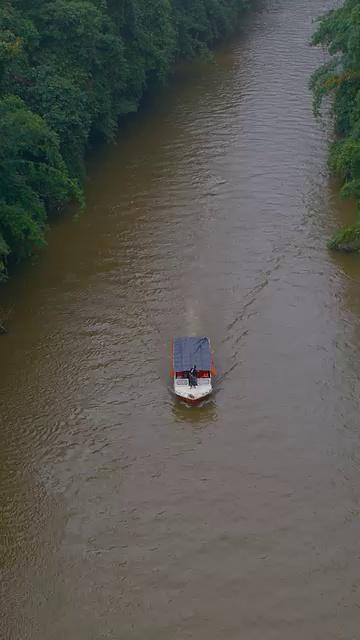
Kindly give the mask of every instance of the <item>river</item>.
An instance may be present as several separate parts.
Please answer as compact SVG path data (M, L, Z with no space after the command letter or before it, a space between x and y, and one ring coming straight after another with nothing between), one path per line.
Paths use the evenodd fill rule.
M14 276L2 293L2 307L9 316L10 333L0 338L1 359L0 382L1 422L0 440L1 637L7 640L221 640L356 640L360 626L359 516L360 512L360 384L360 263L357 258L333 256L325 244L334 227L351 213L340 200L326 168L328 132L312 115L308 76L323 59L323 53L308 46L314 18L332 2L265 0L261 8L248 18L239 35L216 51L213 63L197 62L184 68L120 133L119 143L99 151L91 163L86 193L88 210L78 218L63 216L50 229L48 250ZM213 400L201 408L189 409L174 401L169 388L171 337L186 334L205 334L211 336L220 377Z

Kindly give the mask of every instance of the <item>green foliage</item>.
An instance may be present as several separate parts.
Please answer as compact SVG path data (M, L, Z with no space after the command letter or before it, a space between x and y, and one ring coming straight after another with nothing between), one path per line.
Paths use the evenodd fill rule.
M178 34L178 50L181 56L189 58L196 53L204 51L207 47L226 34L232 31L237 21L240 12L247 8L248 4L246 0L173 0Z
M330 241L328 245L330 249L331 249L348 253L360 253L360 225L358 222L357 224L350 226L345 227L339 230L333 237Z
M331 11L320 20L319 26L313 38L313 44L325 46L331 55L331 61L316 71L312 78L311 83L314 94L314 112L319 113L324 97L329 95L333 97L332 103L336 132L339 138L332 146L330 156L330 166L343 180L342 196L360 199L360 5L359 0L345 0L344 4L339 9ZM329 245L333 248L341 248L347 246L357 246L360 225L356 225L339 231Z
M353 136L348 136L334 144L331 151L330 160L330 167L343 178L344 184L342 191L343 195L347 197L355 197L360 199L360 138L356 140Z
M144 93L149 87L164 83L177 59L191 57L204 50L233 29L240 14L251 0L3 0L0 9L0 280L6 276L6 260L22 258L44 244L47 216L52 209L61 207L73 198L82 199L78 184L84 176L84 156L96 140L110 140L115 135L120 118L137 109Z
M0 275L5 276L5 260L12 251L17 258L29 255L33 249L44 245L44 232L46 220L46 210L64 203L71 198L79 196L76 183L70 179L64 162L60 154L58 137L49 127L44 119L30 111L22 100L15 96L8 96L0 101Z

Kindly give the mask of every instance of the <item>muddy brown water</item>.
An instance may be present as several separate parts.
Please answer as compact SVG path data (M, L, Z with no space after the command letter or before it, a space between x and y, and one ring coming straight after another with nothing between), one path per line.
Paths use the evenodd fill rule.
M1 339L0 399L1 403L0 460L1 638L16 640L183 640L190 637L199 640L356 640L360 627L360 427L359 423L360 261L352 257L339 258L326 252L326 237L351 210L341 203L326 170L327 130L313 119L307 82L323 54L307 46L313 19L332 2L269 0L247 23L238 37L218 50L213 64L195 63L181 72L121 134L119 144L99 152L92 163L87 189L87 212L77 220L64 216L50 231L49 248L33 265L25 267L2 292L2 306L10 315L11 332ZM169 352L172 335L196 333L211 336L220 375L214 400L199 409L189 409L175 402L169 391Z

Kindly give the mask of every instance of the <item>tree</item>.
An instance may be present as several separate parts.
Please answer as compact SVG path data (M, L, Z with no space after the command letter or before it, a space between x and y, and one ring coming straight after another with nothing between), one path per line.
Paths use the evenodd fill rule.
M62 204L74 197L79 197L77 185L70 179L59 151L59 142L55 133L51 131L45 121L39 116L31 112L19 97L10 96L0 101L0 266L0 272L3 279L6 273L5 264L9 254L18 259L30 254L33 249L43 245L47 210Z
M333 109L336 131L340 138L332 146L330 157L330 166L343 178L342 194L346 197L354 197L360 200L360 5L358 0L345 0L343 6L336 10L332 10L320 20L318 29L313 38L313 44L325 46L331 55L331 60L314 74L312 80L315 102L315 111L319 112L323 98L329 95L333 95ZM344 233L340 230L331 243L332 248L344 247ZM359 244L358 239L360 227L360 221L353 227L353 235L356 241L353 245L358 250ZM348 247L351 236L351 229L346 228L346 237Z
M177 59L194 56L232 29L248 0L2 0L0 11L0 279L6 275L6 261L22 258L44 244L46 221L51 210L64 206L71 198L81 198L78 184L85 176L84 161L86 153L98 139L108 140L114 137L121 118L138 107L148 87L164 83Z

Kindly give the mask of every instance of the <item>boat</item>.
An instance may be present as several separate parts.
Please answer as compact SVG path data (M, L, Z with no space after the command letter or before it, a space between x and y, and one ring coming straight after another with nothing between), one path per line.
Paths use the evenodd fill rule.
M174 384L174 391L176 396L189 404L196 404L208 398L213 392L212 378L216 373L213 362L209 337L191 337L176 337L173 342L173 368L172 372Z

